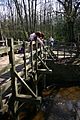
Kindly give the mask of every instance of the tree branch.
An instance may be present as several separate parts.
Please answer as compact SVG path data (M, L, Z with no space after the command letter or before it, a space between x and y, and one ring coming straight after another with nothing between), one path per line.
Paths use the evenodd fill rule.
M80 3L79 1L75 7L75 13L76 13L79 7Z
M56 0L59 2L64 6L64 2L60 1L62 0Z

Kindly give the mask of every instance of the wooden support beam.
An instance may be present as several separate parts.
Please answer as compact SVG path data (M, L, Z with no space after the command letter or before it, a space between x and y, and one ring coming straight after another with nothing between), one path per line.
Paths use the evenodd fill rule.
M53 58L57 60L58 59L55 53L50 49L50 51L52 55L53 56L55 57Z
M16 75L17 79L19 79L19 80L26 89L24 90L29 90L32 95L36 98L37 98L37 96L32 90L26 83L17 73L15 70L15 77Z
M42 100L42 98L41 97L37 97L37 99L32 98L31 96L31 98L28 96L24 96L24 98L22 94L22 96L18 95L16 98L16 100L18 100L22 102L23 102L19 107L16 112L16 116L18 116L19 113L22 112L23 109L30 104L31 105L32 104L33 105L37 105L41 104Z
M54 58L51 54L50 51L46 50L48 49L46 47L45 49L50 57L54 60Z
M30 95L25 95L21 94L23 95L19 94L21 95L18 94L16 97L16 100L19 101L28 103L39 104L42 102L42 98L40 97L34 98Z
M37 57L42 63L48 71L50 70L46 64L44 62L38 55Z
M38 69L37 71L38 73L47 74L51 74L52 72L52 70L48 69L50 70L44 69Z

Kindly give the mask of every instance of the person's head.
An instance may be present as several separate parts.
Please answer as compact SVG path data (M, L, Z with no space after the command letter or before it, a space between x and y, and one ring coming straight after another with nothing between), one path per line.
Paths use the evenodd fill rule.
M42 33L41 32L40 37L43 39L44 38L44 34Z
M35 33L40 39L41 33L41 31L40 33L39 31Z

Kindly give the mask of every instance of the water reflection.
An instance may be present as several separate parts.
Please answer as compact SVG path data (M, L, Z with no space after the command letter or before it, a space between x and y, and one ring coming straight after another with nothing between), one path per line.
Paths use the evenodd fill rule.
M68 98L67 96L65 100L64 97L63 97L59 94L58 93L55 97L51 96L45 98L44 101L42 108L43 111L45 111L45 120L80 120L80 101L79 97L78 99L75 99L71 98L73 99L68 99ZM76 94L74 92L70 94L68 95ZM68 92L69 94L69 91Z

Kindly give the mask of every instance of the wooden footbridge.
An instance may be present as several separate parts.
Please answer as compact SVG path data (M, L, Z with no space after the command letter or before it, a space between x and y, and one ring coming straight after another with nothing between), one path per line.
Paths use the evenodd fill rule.
M77 48L72 45L61 43L57 44L52 50L49 46L43 46L45 47L39 46L37 42L35 43L34 41L31 43L25 41L21 42L20 41L16 42L12 39L7 39L7 43L5 47L1 47L0 50L0 54L6 53L9 58L9 64L2 69L0 69L0 79L3 77L3 81L0 80L0 115L1 114L6 110L11 112L14 120L19 118L17 117L19 113L23 110L24 106L27 105L31 104L36 105L37 108L41 103L43 98L41 94L40 94L44 88L45 88L49 85L57 85L58 82L64 84L64 81L68 86L68 82L71 82L72 85L74 81L79 84L80 80L80 72L79 62L80 60L75 57L77 52ZM18 57L16 60L16 56L18 55ZM5 107L6 103L8 105ZM6 77L7 75L7 79L5 79ZM21 50L21 51L18 50L22 49ZM61 76L61 80L60 78Z

